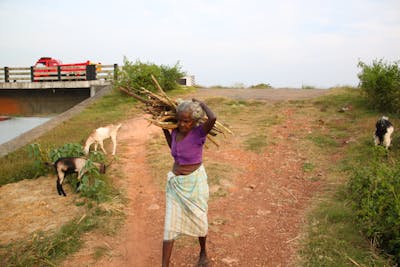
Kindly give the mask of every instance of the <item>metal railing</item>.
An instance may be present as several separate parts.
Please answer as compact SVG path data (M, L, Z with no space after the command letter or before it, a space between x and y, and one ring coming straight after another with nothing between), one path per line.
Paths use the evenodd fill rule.
M56 81L75 81L98 80L112 80L117 79L118 64L109 65L95 64L91 64L89 65L76 65L48 67L6 67L0 68L0 82L10 83L11 82L33 82Z

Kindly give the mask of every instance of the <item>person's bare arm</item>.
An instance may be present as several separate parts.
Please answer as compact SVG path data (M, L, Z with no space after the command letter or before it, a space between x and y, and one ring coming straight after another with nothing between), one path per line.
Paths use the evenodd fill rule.
M206 114L207 115L207 119L203 124L202 126L205 133L207 134L210 132L214 125L217 119L216 116L208 106L203 102L196 99L192 99L192 101L197 102L198 102Z
M166 129L163 129L164 135L165 137L169 147L171 148L172 139L170 131Z

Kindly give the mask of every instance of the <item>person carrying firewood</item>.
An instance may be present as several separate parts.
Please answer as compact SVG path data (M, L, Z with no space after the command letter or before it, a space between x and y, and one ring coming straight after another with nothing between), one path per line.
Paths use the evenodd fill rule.
M206 250L206 240L208 229L208 222L207 218L209 191L207 180L207 175L202 161L203 147L205 143L207 135L213 127L217 119L209 107L204 103L196 99L192 99L192 101L184 101L178 104L176 109L177 113L177 128L171 131L163 129L164 134L174 160L173 168L167 175L168 178L166 188L166 208L162 255L162 267L168 267L174 242L180 235L186 235L198 237L200 246L200 254L198 266L208 266L208 260ZM199 122L204 116L204 112L208 118L202 123Z

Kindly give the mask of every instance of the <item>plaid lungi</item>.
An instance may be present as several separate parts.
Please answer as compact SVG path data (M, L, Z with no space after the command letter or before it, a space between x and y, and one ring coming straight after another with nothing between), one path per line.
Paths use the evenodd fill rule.
M198 169L188 175L176 175L170 171L168 174L168 179L166 187L166 209L164 233L164 240L172 240L183 234L191 236L202 237L206 236L208 231L208 223L207 218L209 191L207 180L207 175L204 167L202 164Z

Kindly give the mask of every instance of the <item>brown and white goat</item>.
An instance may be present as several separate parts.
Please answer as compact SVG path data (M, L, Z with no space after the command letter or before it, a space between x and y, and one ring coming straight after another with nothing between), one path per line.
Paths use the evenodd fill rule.
M81 177L87 172L83 169L87 162L87 159L79 157L65 157L63 158L59 158L53 165L56 171L57 175L57 183L56 183L58 194L60 195L67 196L62 186L63 181L66 175L73 173L78 173L78 187L80 182ZM99 172L104 174L106 168L105 164L94 162L93 163L99 170Z
M90 147L94 142L94 147L95 151L97 151L97 147L99 143L100 147L104 153L105 154L107 154L103 146L103 141L108 138L111 138L113 145L113 150L112 155L115 155L116 151L117 139L116 140L118 130L122 125L123 124L113 125L115 124L111 124L106 126L98 128L91 133L85 143L84 149L84 153L88 156Z
M385 147L387 149L390 147L392 138L391 137L392 133L394 132L394 128L392 124L386 116L381 116L383 117L379 118L375 125L376 127L374 134L374 141L375 145L381 145Z

